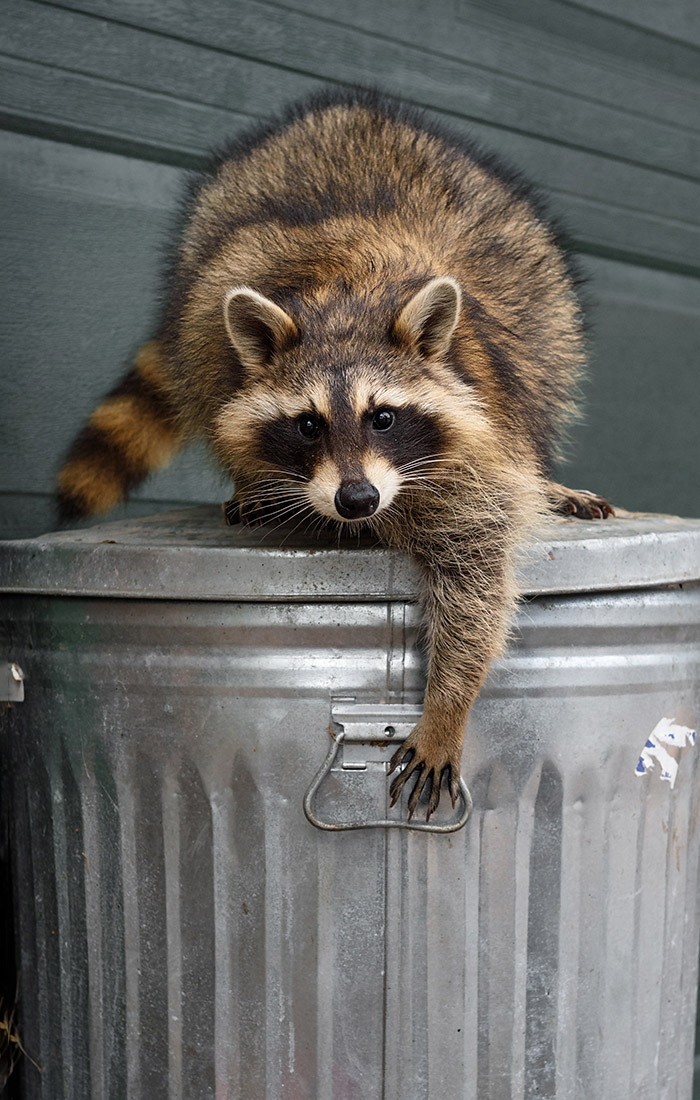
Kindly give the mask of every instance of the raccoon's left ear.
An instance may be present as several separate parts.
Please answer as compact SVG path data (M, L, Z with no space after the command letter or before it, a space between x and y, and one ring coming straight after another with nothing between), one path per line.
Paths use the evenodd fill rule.
M426 357L443 355L447 351L458 320L461 302L461 291L458 283L453 278L445 276L432 279L419 291L410 300L403 308L394 323L393 330L396 339L414 346Z
M283 350L298 338L298 329L290 316L272 301L251 288L243 286L228 290L223 303L224 320L229 338L245 369L255 373L268 365L274 353Z

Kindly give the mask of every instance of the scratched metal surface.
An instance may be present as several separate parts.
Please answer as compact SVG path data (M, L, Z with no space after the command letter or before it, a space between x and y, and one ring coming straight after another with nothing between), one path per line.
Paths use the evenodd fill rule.
M415 600L421 588L417 565L401 554L380 547L373 538L338 540L335 532L315 538L300 530L281 528L268 533L264 529L226 528L219 508L207 506L21 540L0 542L0 591L169 599L306 600ZM700 579L700 519L630 513L598 523L558 518L546 524L522 553L520 565L521 589L529 594L623 589Z
M332 703L419 703L424 678L416 644L417 608L401 599L187 600L5 595L1 601L3 648L26 673L25 701L4 712L2 727L3 791L12 811L24 1045L43 1073L24 1063L24 1100L142 1100L240 1100L433 1100L528 1100L536 1095L559 1100L690 1100L698 943L698 747L679 750L676 784L635 770L647 738L662 717L696 728L700 699L700 587L689 585L603 593L539 596L523 605L509 655L495 666L470 719L462 771L474 795L474 814L462 832L446 836L378 830L328 834L305 819L301 800L326 752ZM319 812L328 818L385 812L385 765L372 744L363 770L356 741L320 792Z

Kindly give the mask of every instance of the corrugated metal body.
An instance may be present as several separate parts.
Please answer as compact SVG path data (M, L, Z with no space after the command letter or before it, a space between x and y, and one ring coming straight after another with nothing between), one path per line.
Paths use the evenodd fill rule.
M475 805L467 826L448 836L381 829L327 834L304 818L303 797L327 752L331 714L352 715L352 702L384 704L388 723L397 703L419 703L423 682L416 646L417 610L405 600L276 602L71 598L10 594L2 600L7 654L26 674L26 699L9 710L2 741L12 813L22 977L22 1036L41 1073L24 1064L26 1100L161 1100L433 1100L527 1100L539 1096L560 1100L686 1100L690 1097L698 934L698 749L666 746L678 767L673 787L657 767L640 775L637 764L650 734L664 717L694 731L700 702L700 586L692 584L608 594L543 596L523 606L510 655L494 668L471 717L463 768ZM356 740L320 787L316 808L322 817L387 814L383 745L367 744L367 768Z
M656 772L637 777L634 768L646 738L662 716L678 717L695 728L700 674L700 590L533 600L522 612L520 642L493 673L473 712L464 766L475 809L464 832L445 841L389 834L387 912L395 934L387 940L387 1100L446 1096L475 1100L528 1100L539 1096L564 1100L683 1100L691 1095L698 938L697 760L693 749L685 750L673 790Z

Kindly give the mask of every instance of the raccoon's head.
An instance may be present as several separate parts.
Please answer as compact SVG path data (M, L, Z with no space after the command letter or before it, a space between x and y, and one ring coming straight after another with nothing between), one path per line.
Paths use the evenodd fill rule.
M340 522L367 521L386 512L406 485L414 485L448 461L468 421L472 427L483 417L478 399L445 361L458 322L461 296L458 283L447 276L430 280L389 316L381 303L346 296L319 295L310 302L297 302L287 310L249 287L233 287L224 298L224 319L228 336L245 373L245 382L217 417L213 447L247 497L272 506L282 519L316 513Z

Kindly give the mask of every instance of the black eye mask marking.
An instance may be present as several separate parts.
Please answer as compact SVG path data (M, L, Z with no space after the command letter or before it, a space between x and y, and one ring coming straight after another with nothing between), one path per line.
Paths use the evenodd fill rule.
M300 429L301 419L317 420L310 414L298 418L281 416L265 424L260 431L258 449L261 456L265 461L274 463L287 470L292 470L310 479L321 454L326 452L322 429L314 438L305 437Z
M415 406L408 405L395 410L382 406L372 414L369 433L373 450L381 454L397 468L425 457L436 455L443 449L443 436L434 419ZM384 428L377 428L373 420L383 413L390 413L393 420Z
M258 450L262 459L310 479L321 460L332 455L342 473L361 475L362 438L374 453L381 455L396 468L439 454L444 446L444 438L435 420L417 407L409 405L395 410L383 405L366 415L364 429L355 420L344 417L327 425L317 414L305 413L295 418L281 416L265 424L260 431Z

